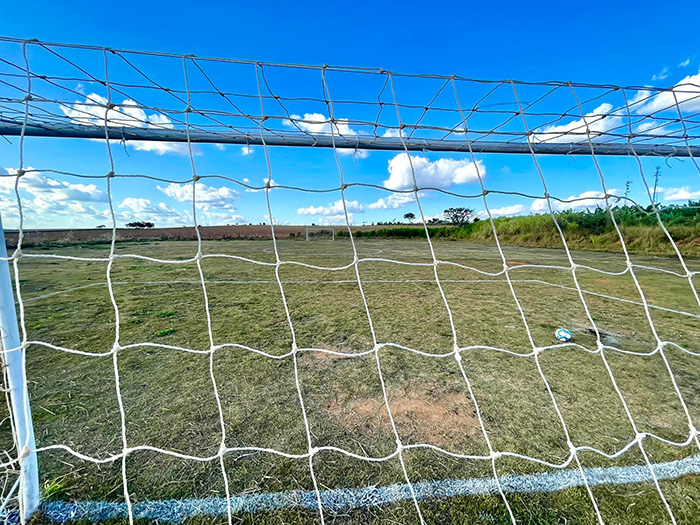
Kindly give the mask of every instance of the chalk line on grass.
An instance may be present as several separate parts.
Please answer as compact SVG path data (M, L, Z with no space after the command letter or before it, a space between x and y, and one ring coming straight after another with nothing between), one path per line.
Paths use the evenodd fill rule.
M178 523L195 516L227 516L227 503L225 498L205 498L201 499L162 500L137 502L132 505L134 518L156 520L163 522ZM360 489L320 490L322 506L332 512L337 512L352 509L373 507L413 499L407 484L395 484L387 486L372 486ZM47 518L59 523L75 520L101 522L117 518L125 518L128 514L126 503L99 501L47 501L42 504L42 509ZM298 508L313 510L318 508L315 491L291 490L287 491L235 496L231 498L231 509L233 513L247 513ZM579 469L568 469L560 471L523 475L506 475L499 477L502 489L509 493L549 493L585 485ZM498 494L498 487L494 478L472 478L412 483L416 498L420 501L437 498ZM583 469L589 486L633 484L653 481L651 473L646 464L622 467L592 467ZM686 475L700 473L700 454L686 458L652 465L658 480L673 479Z

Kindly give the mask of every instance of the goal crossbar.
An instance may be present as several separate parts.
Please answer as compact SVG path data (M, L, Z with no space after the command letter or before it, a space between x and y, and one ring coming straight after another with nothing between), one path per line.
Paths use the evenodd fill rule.
M252 146L291 146L331 148L357 150L412 151L440 151L486 153L541 154L558 155L599 155L612 156L629 155L671 157L700 157L700 146L676 146L667 144L589 143L585 141L578 143L548 142L513 142L453 140L440 139L434 140L406 137L384 137L355 135L348 137L319 134L311 135L302 134L213 132L189 131L189 142L196 143L229 144ZM23 122L0 118L0 136L22 136L104 139L107 132L110 139L121 141L131 140L188 143L187 130L169 129L156 129L110 126L106 131L104 126L63 123L59 125L46 122L28 122L22 134Z

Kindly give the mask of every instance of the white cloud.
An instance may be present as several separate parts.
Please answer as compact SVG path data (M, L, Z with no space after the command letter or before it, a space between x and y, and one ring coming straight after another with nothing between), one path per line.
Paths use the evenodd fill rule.
M213 145L219 150L222 151L224 151L226 148L224 144L217 143Z
M272 179L268 178L263 178L263 185L266 186L268 182L269 180L270 182L270 187L280 186ZM248 188L244 190L246 191L245 192L253 193L265 191L265 189L254 189ZM246 178L242 180L245 182L248 183L251 182Z
M697 74L688 76L680 81L668 91L659 92L636 109L637 113L644 113L648 114L663 111L671 111L676 112L676 99L681 109L687 112L700 111L700 71Z
M290 119L284 120L283 124L289 127L297 127L313 135L331 135L331 130L337 136L350 137L355 136L359 134L348 125L348 119L336 119L332 130L328 117L320 113L305 113L302 117L296 114L290 115Z
M71 183L46 176L38 172L31 171L29 167L27 171L19 180L19 189L30 193L35 196L39 196L47 200L86 202L107 202L107 195L94 184ZM0 177L0 193L14 193L15 177ZM10 175L15 175L18 170L11 168L4 170Z
M662 135L667 135L673 133L673 128L666 122L655 120L643 120L640 124L636 126L634 130L635 134Z
M656 189L660 192L664 191L664 200L669 201L680 201L695 200L700 199L700 191L691 192L689 187L686 186L681 188L676 188Z
M233 204L233 200L240 197L240 193L226 186L217 188L198 182L195 188L196 205L198 210L197 215L197 222L202 225L225 224L244 222L244 218L236 213L236 208ZM193 188L191 183L183 184L171 183L164 187L156 186L160 191L179 202L192 203Z
M179 210L172 208L163 203L154 203L149 199L145 198L127 197L119 204L116 219L119 224L123 224L137 220L155 222L157 227L172 226L192 226L194 222L191 211L187 209ZM235 214L235 209L231 204L221 208L205 207L197 211L197 224L205 226L238 223L245 222L243 216Z
M668 67L664 67L659 73L655 74L652 76L652 80L656 81L658 80L662 80L668 77Z
M304 208L300 208L296 211L300 215L310 215L332 217L343 217L343 222L344 220L343 200L339 200L334 203L327 206L311 206ZM362 213L364 210L363 206L357 201L346 201L346 207L349 214L354 213Z
M385 198L381 198L377 201L367 205L367 208L372 209L393 209L404 208L407 204L415 201L415 196L411 193L394 193Z
M678 67L687 67L690 63L690 58L687 58L687 59L683 61L678 64Z
M216 188L197 181L195 191L196 203L198 207L225 207L232 204L233 199L240 198L240 193L226 186ZM166 187L157 186L158 189L170 197L180 202L192 202L193 194L193 188L191 183L182 184L170 183Z
M245 183L249 183L251 181L247 178L243 178L243 182Z
M154 222L158 227L169 226L181 226L193 223L191 214L187 212L180 212L162 203L153 204L150 199L145 198L127 197L118 205L118 209L115 218L119 226L137 220Z
M318 221L319 224L324 225L345 225L346 223L345 214L339 214L337 215L330 215L321 217ZM353 224L354 220L354 216L352 213L348 213L347 224Z
M566 143L587 141L587 125L591 141L607 133L606 132L623 124L622 114L617 110L612 112L613 106L608 103L603 103L582 118L562 125L552 125L544 127L541 131L534 133L531 137L532 142L538 143L549 142Z
M462 184L478 181L477 167L480 174L484 176L486 171L482 161L477 161L476 165L471 161L464 159L457 160L445 158L441 158L436 161L430 161L425 157L411 154L410 161L407 153L400 153L388 162L389 179L384 181L384 186L389 189L396 190L412 189L414 185L411 163L412 163L417 185L422 188L426 187L447 188L454 184Z
M402 131L403 130L399 129L389 128L391 129L386 129L382 135L382 137L395 138L402 137L403 135Z
M48 228L59 222L90 224L95 220L103 221L102 216L106 209L107 195L94 184L73 183L44 175L27 167L27 172L19 180L19 188L26 227ZM19 217L14 188L16 179L17 170L0 168L0 184L0 208L8 226L16 227Z
M289 119L283 120L283 125L289 127L298 128L312 135L333 135L345 138L358 136L358 132L350 127L348 119L335 119L332 128L328 117L320 113L306 113L302 116L295 114L291 114ZM340 148L337 150L339 155L353 155L354 157L363 159L369 157L369 151L360 149L350 149Z
M218 209L208 208L197 212L198 223L202 225L211 225L234 224L245 223L245 218L241 215L235 214L236 208L232 206L230 208Z
M526 207L520 203L515 205L507 206L499 208L490 209L491 216L495 217L510 216L516 215L526 211ZM479 218L488 218L489 214L485 211L481 211L476 214Z
M246 156L253 155L251 154L255 151L254 150L252 146L245 145L247 146L242 146L240 150L241 151L241 155Z
M563 202L552 199L551 203L554 211L575 210L579 210L588 208L605 207L604 192L592 190L583 192L577 196L571 196L565 200L571 202ZM536 212L549 212L546 199L542 198L534 201L531 207L531 211ZM620 190L614 189L608 189L608 195L618 195Z
M93 93L86 96L85 101L77 101L71 106L62 105L61 108L64 114L74 123L84 125L96 125L114 127L124 127L154 129L172 129L173 125L171 120L166 116L159 113L153 113L149 115L133 100L126 99L112 109L107 110L108 99L97 94ZM189 154L189 149L186 143L163 142L157 141L128 141L127 143L137 150L154 152L159 155L167 153ZM199 154L199 148L193 147L193 153Z

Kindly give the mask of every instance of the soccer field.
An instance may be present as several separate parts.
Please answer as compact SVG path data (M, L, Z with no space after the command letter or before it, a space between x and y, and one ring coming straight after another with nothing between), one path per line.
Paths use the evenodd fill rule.
M350 240L276 241L281 263L276 271L273 241L204 241L201 278L195 261L197 242L118 243L110 275L118 323L106 279L108 244L27 249L18 266L28 340L46 342L28 347L27 378L37 440L43 497L49 502L36 522L61 517L56 501L124 502L121 451L128 447L125 469L132 504L171 499L183 500L165 518L154 506L144 518L226 523L227 515L188 517L187 505L204 507L226 496L223 465L230 495L235 497L233 522L306 523L319 521L308 450L328 523L417 522L419 518L407 480L428 523L510 523L508 510L494 483L494 465L512 512L521 523L596 523L595 512L576 461L591 477L590 489L606 523L665 523L669 518L620 397L624 398L651 464L692 458L699 452L689 436L687 409L692 420L700 418L700 360L689 352L700 352L700 317L696 300L678 259L632 256L633 271L648 304L648 313L622 254L573 252L580 289L605 348L602 356L563 250L503 247L515 300L496 246L435 240L439 289L428 242L415 240L357 240L359 288ZM658 468L659 486L679 523L696 523L700 517L700 484L696 475L680 476L675 465ZM112 349L119 328L117 363L125 433L122 428ZM559 343L553 333L562 326L574 333L570 344ZM4 450L13 449L8 420L2 423ZM103 504L99 516L127 520ZM594 472L621 472L596 483ZM492 464L486 437L499 456ZM691 271L700 270L700 261L686 260ZM223 425L226 451L219 461ZM579 453L573 459L566 435ZM85 461L70 451L104 462Z

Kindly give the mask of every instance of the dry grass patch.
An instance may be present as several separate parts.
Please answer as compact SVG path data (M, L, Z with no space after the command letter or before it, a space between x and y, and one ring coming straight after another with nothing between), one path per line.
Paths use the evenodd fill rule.
M387 393L392 415L402 440L407 437L413 442L427 443L439 446L446 446L463 439L465 435L470 437L481 432L472 401L465 394L441 392L436 386L420 382L412 391L396 388L388 388ZM355 432L368 427L380 429L385 432L392 432L391 423L383 396L380 394L373 397L361 397L342 402L335 398L327 402L326 409L346 431Z

